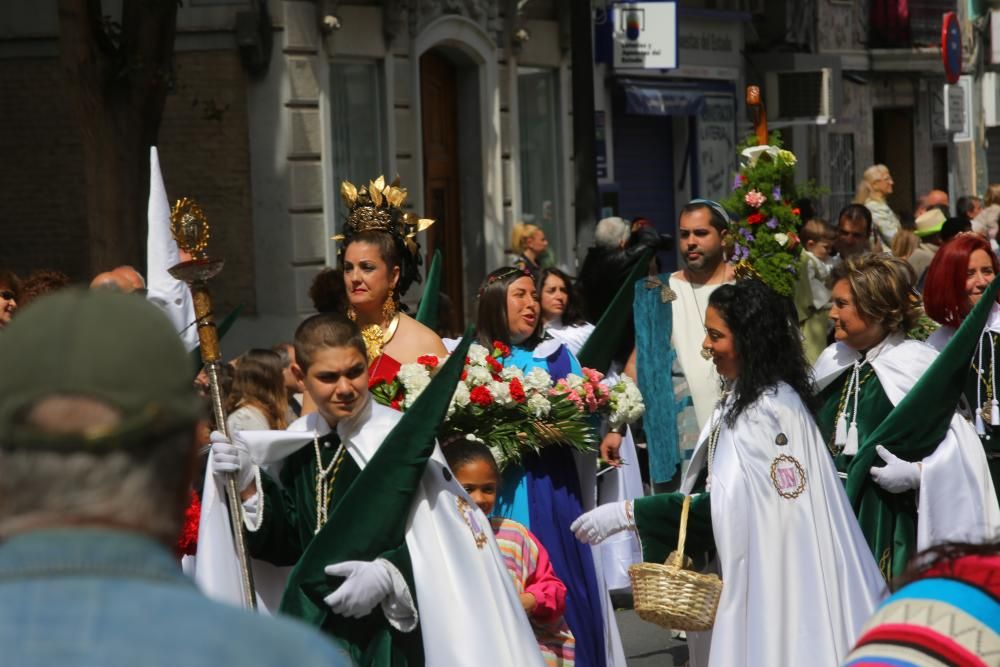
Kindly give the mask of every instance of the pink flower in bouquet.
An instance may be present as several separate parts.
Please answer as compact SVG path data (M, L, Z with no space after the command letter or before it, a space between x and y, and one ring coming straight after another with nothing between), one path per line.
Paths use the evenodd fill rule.
M589 383L585 385L585 392L584 403L588 411L592 413L597 411L599 408L599 402L597 396L595 396L594 385Z
M596 384L600 383L604 376L601 372L588 368L583 368L583 373L589 382Z
M745 195L744 199L745 203L753 208L758 208L767 201L767 196L757 190L751 190Z
M493 397L489 390L484 386L478 386L471 389L469 398L471 403L484 407L490 406L493 402Z

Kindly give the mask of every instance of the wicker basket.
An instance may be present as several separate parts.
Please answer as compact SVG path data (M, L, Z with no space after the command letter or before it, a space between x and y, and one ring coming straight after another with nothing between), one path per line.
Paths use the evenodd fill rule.
M668 629L690 631L708 631L713 625L722 588L722 581L717 575L692 572L690 560L684 557L684 548L690 502L690 496L685 496L682 509L677 550L671 553L664 564L650 563L636 563L629 568L635 611L640 618Z

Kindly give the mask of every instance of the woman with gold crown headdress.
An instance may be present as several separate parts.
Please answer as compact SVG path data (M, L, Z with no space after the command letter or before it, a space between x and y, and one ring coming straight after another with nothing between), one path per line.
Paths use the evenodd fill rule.
M349 211L343 233L332 238L343 241L342 261L345 286L349 302L348 316L358 324L365 340L370 366L370 383L374 385L381 380L388 381L395 377L401 365L414 362L422 355L446 356L447 352L440 338L430 329L409 316L400 309L400 299L414 280L420 282L420 263L419 246L413 237L435 222L401 211L408 192L399 186L398 178L392 183L386 185L383 175L366 186L358 187L345 180L341 186L341 195Z

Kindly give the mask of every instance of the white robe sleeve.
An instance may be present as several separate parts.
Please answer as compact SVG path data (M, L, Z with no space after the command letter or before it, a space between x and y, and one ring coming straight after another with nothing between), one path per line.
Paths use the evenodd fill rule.
M948 433L932 454L923 460L919 493L917 544L918 551L949 541L980 543L995 540L1000 532L1000 509L982 445L971 424L956 415L952 420Z

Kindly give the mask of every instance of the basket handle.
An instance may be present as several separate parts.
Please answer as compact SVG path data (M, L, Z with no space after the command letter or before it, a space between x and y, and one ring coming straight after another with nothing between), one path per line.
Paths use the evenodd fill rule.
M678 535L678 545L677 550L683 562L687 523L691 499L691 495L685 495L683 502Z

